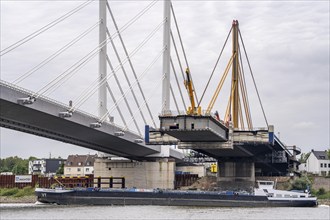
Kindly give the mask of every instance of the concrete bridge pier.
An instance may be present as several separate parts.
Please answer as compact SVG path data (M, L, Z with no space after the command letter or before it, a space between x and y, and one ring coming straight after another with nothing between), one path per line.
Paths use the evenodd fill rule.
M168 158L157 158L152 161L140 161L124 160L105 158L97 158L94 163L94 176L97 177L125 177L126 188L132 188L134 187L142 189L152 189L156 188L169 189L174 189L176 164L174 159ZM109 184L102 184L102 187L108 187Z
M231 160L218 160L218 164L217 183L219 191L224 191L228 190L231 191L235 191L244 190L248 192L252 192L255 185L255 167L254 162L247 160L240 159L240 160L235 159Z

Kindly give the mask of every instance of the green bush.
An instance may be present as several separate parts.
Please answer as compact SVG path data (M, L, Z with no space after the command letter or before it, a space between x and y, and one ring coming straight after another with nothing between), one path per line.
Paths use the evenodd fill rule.
M9 189L5 188L2 188L0 191L1 191L0 195L3 196L12 196L16 194L17 192L18 194L19 189L17 188L7 188Z
M303 190L307 189L308 186L311 186L311 181L306 177L301 177L296 179L295 179L292 184L292 189L297 190Z
M30 187L32 186L28 186L26 187L25 187L17 192L14 196L14 197L18 197L27 196L34 195L34 188Z
M317 193L317 195L322 195L326 194L326 192L324 188L320 188Z
M14 188L1 188L0 191L1 192L0 195L3 196L11 196L18 197L34 195L34 188L30 186L29 186L22 189Z
M325 193L321 195L319 195L316 197L319 199L330 199L330 191L329 191Z

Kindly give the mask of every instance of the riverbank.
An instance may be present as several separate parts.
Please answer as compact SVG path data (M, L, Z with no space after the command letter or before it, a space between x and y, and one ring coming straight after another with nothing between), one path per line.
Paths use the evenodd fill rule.
M37 197L33 195L31 195L29 196L16 197L12 196L0 196L0 203L35 203L37 201Z

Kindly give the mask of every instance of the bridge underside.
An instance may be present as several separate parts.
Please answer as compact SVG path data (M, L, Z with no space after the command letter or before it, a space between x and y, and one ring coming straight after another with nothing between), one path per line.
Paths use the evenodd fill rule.
M36 135L64 142L115 155L132 159L139 160L142 158L146 160L145 156L160 152L155 148L147 147L101 131L100 130L91 128L87 126L76 123L72 121L68 120L30 108L15 103L0 99L1 110L0 111L0 126L3 127ZM90 120L91 123L96 121Z
M255 176L271 176L286 175L288 172L289 165L288 161L275 161L270 158L265 159L266 155L272 155L274 151L271 145L261 145L263 144L257 145L235 145L234 143L233 149L193 149L196 151L217 159L219 163L226 162L242 161L247 162L254 162L255 170Z

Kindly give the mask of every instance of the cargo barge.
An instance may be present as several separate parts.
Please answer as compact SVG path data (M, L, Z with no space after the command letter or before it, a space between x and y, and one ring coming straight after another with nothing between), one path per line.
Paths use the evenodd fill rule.
M149 189L110 189L88 188L63 189L59 188L53 189L47 189L37 188L35 192L37 196L37 201L44 203L53 203L61 205L147 205L170 206L183 206L218 207L312 207L317 206L317 197L311 197L309 193L303 192L297 192L277 190L273 189L273 181L258 181L258 188L254 189L254 193L225 191L226 192L208 191L187 191L171 190Z

